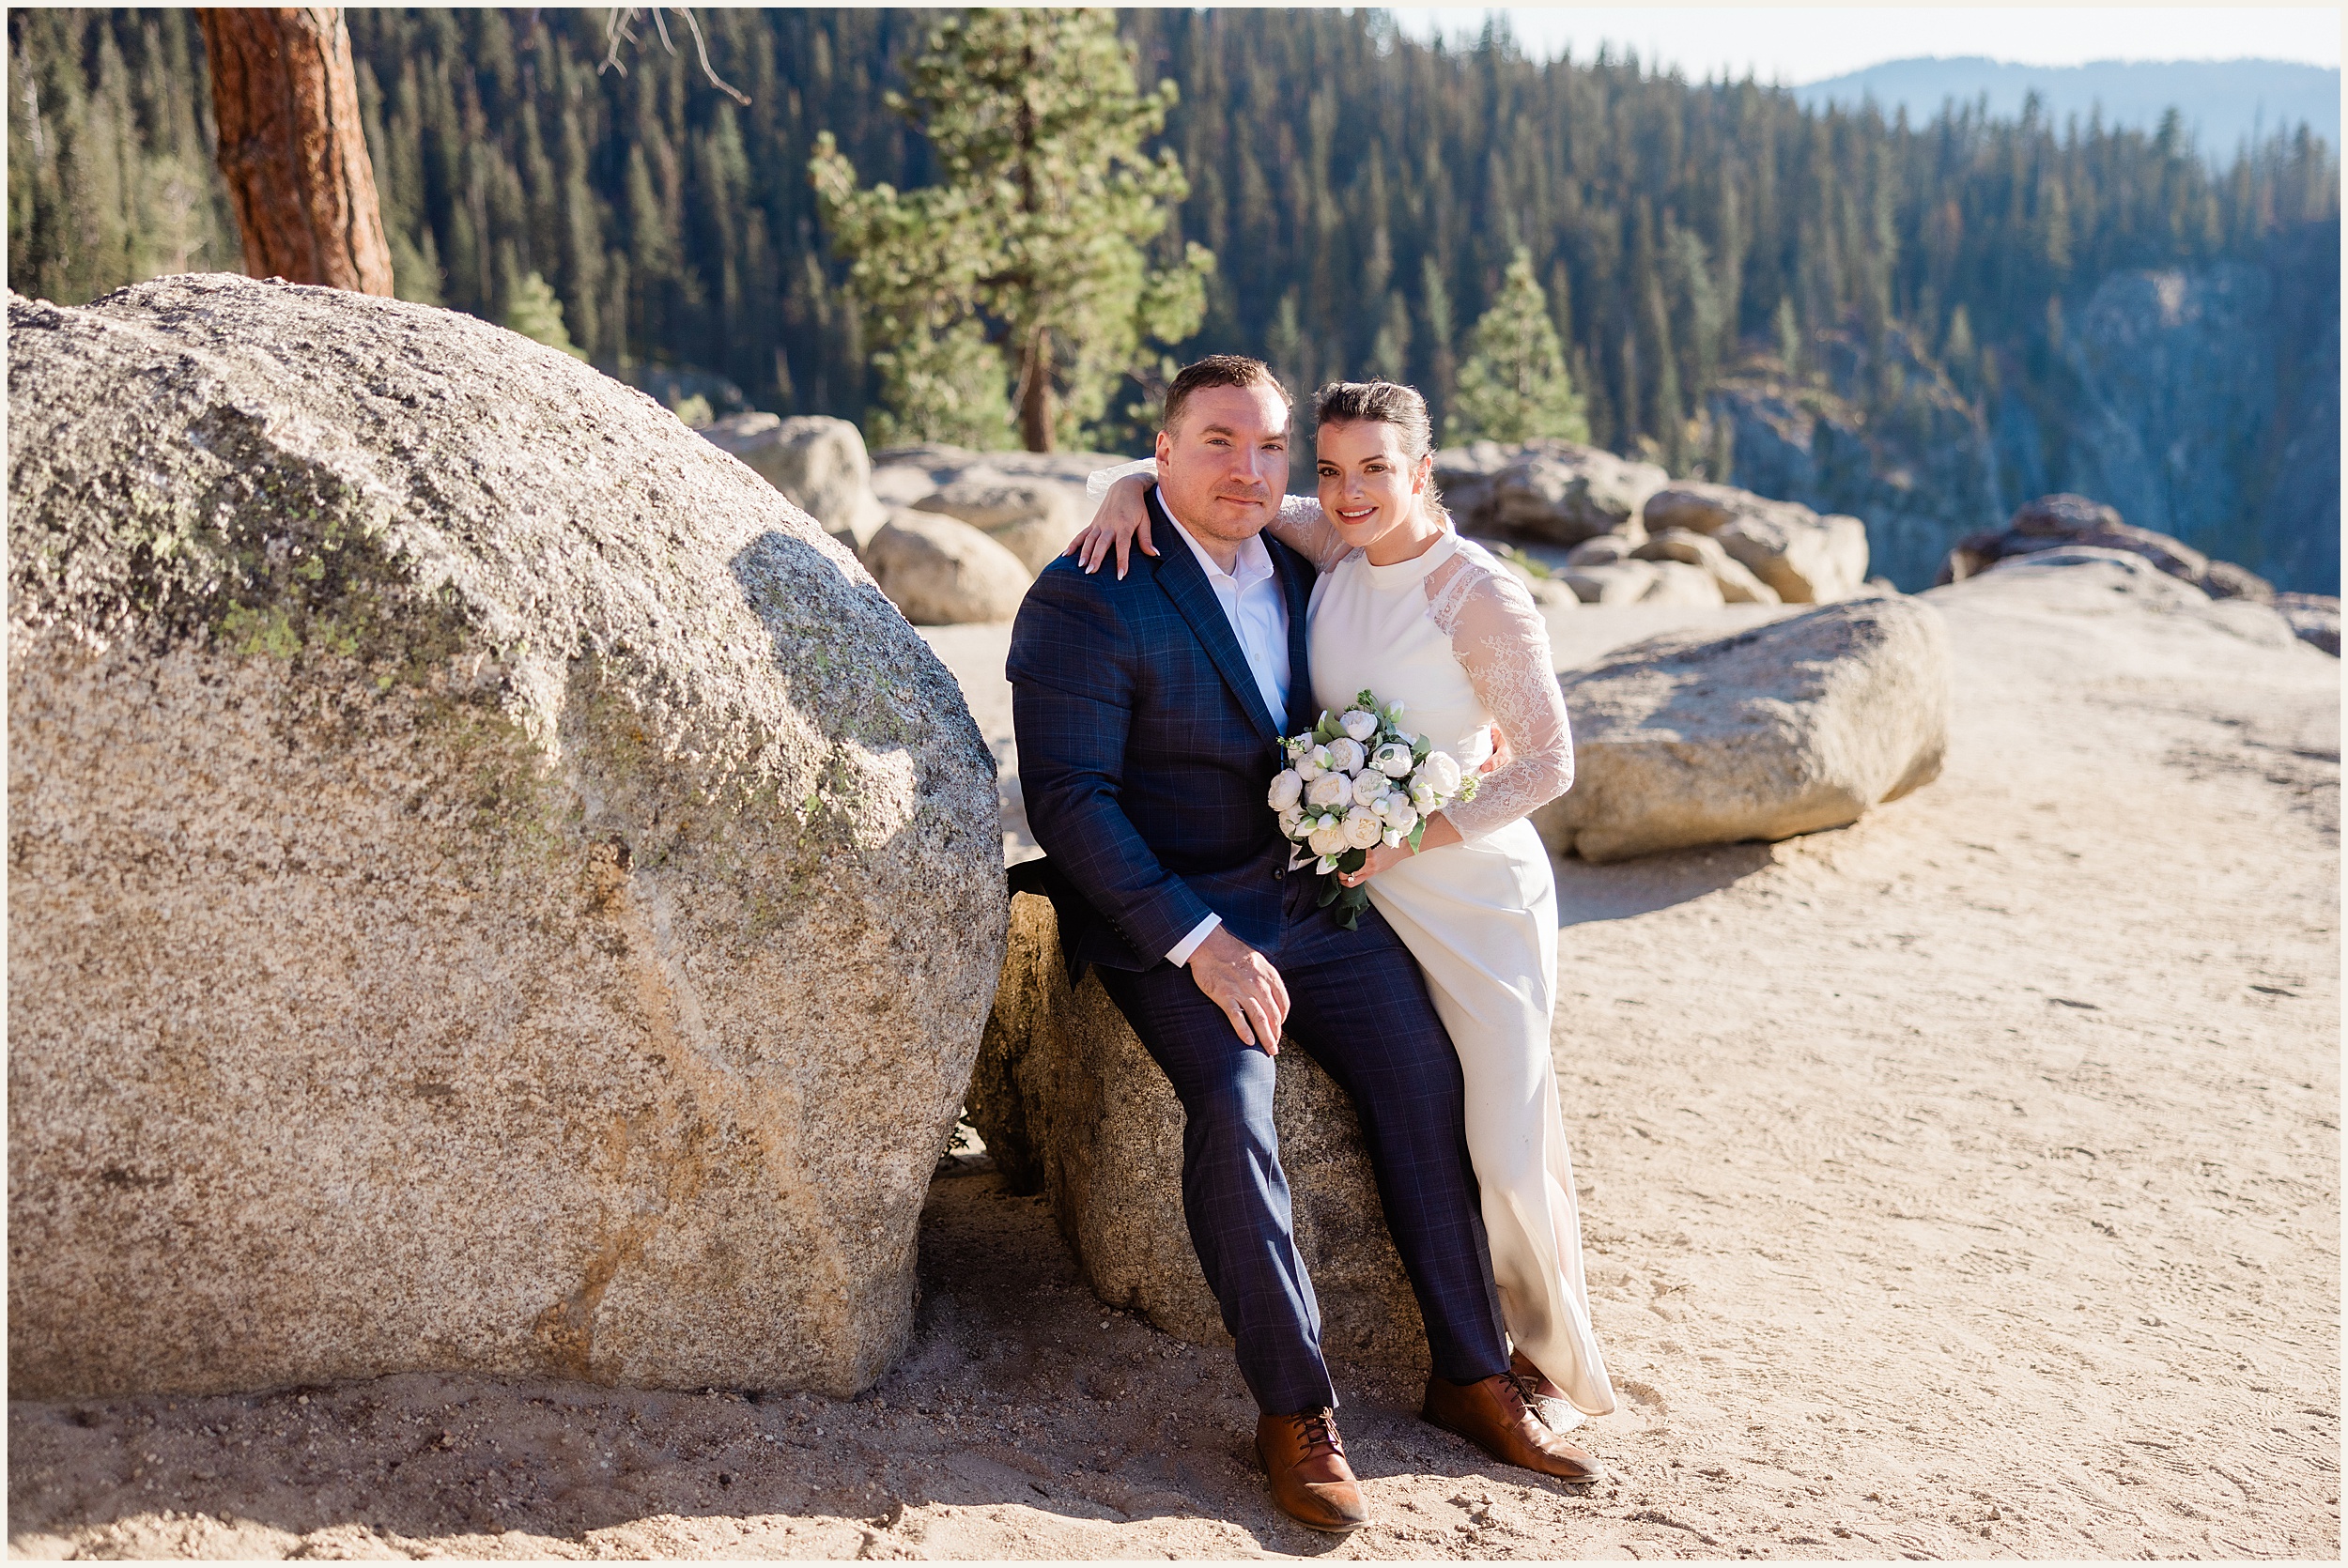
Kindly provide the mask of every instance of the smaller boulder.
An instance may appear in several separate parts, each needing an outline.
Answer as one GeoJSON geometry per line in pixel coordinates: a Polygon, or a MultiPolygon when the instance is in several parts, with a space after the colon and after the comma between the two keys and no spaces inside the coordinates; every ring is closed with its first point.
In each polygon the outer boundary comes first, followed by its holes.
{"type": "Polygon", "coordinates": [[[1565,565],[1569,570],[1577,570],[1630,560],[1638,546],[1634,541],[1625,535],[1606,534],[1586,541],[1571,549],[1566,557],[1565,565]]]}
{"type": "Polygon", "coordinates": [[[1535,813],[1535,826],[1552,851],[1607,863],[1664,850],[1749,839],[1773,840],[1848,823],[1875,806],[1897,798],[1939,776],[1947,737],[1951,677],[1946,636],[1937,608],[1909,597],[1866,597],[1813,609],[1724,638],[1684,632],[1645,639],[1559,678],[1576,741],[1577,780],[1568,792],[1535,813]]]}
{"type": "Polygon", "coordinates": [[[741,460],[814,518],[825,530],[860,551],[886,520],[886,510],[872,487],[873,469],[859,430],[849,421],[825,416],[802,416],[785,419],[766,411],[731,415],[699,430],[702,437],[741,460]]]}
{"type": "Polygon", "coordinates": [[[1726,602],[1720,585],[1704,567],[1674,560],[1649,561],[1655,576],[1638,602],[1643,604],[1696,607],[1717,607],[1726,602]]]}
{"type": "Polygon", "coordinates": [[[1529,453],[1493,476],[1490,500],[1491,521],[1500,530],[1569,546],[1599,534],[1621,533],[1636,538],[1645,535],[1640,515],[1646,499],[1666,481],[1665,471],[1653,465],[1630,462],[1600,450],[1557,442],[1529,453]]]}
{"type": "Polygon", "coordinates": [[[2167,575],[2209,592],[2216,597],[2271,598],[2271,587],[2247,570],[2228,563],[2214,563],[2204,554],[2170,536],[2124,523],[2114,507],[2068,493],[2042,496],[2016,510],[2004,531],[1965,536],[1946,554],[1935,585],[1951,584],[1980,573],[2003,561],[2060,549],[2116,550],[2140,556],[2167,575]],[[2217,588],[2211,588],[2210,574],[2216,564],[2225,565],[2217,588]]]}
{"type": "Polygon", "coordinates": [[[1620,605],[1641,602],[1655,586],[1661,575],[1655,563],[1626,559],[1568,569],[1562,578],[1582,604],[1620,605]]]}
{"type": "MultiPolygon", "coordinates": [[[[1195,1344],[1228,1344],[1219,1308],[1203,1277],[1182,1214],[1183,1113],[1167,1081],[1092,972],[1071,988],[1052,902],[1034,892],[1013,894],[1008,951],[966,1099],[968,1113],[1012,1191],[1043,1193],[1087,1284],[1104,1304],[1143,1313],[1159,1330],[1195,1344]]],[[[1273,1111],[1280,1161],[1290,1183],[1295,1237],[1317,1297],[1330,1359],[1415,1379],[1426,1372],[1425,1329],[1394,1247],[1352,1102],[1308,1052],[1292,1042],[1278,1056],[1273,1111]]]]}
{"type": "Polygon", "coordinates": [[[980,530],[952,517],[903,508],[890,514],[860,556],[878,586],[911,623],[924,625],[1007,622],[1014,617],[1033,576],[1014,554],[980,530]]]}
{"type": "Polygon", "coordinates": [[[2233,562],[2211,560],[2200,586],[2214,599],[2243,599],[2270,605],[2276,598],[2276,592],[2272,584],[2263,577],[2233,562]]]}
{"type": "Polygon", "coordinates": [[[912,503],[916,510],[952,516],[986,533],[1020,560],[1031,575],[1042,572],[1085,525],[1076,503],[1061,484],[989,476],[967,476],[912,503]]]}
{"type": "Polygon", "coordinates": [[[2336,597],[2303,593],[2288,592],[2275,594],[2271,606],[2286,622],[2299,639],[2335,657],[2340,656],[2341,601],[2336,597]]]}
{"type": "Polygon", "coordinates": [[[1707,534],[1676,526],[1657,534],[1632,551],[1633,558],[1656,561],[1672,561],[1696,566],[1711,576],[1724,603],[1781,604],[1780,595],[1725,552],[1722,546],[1707,534]]]}
{"type": "Polygon", "coordinates": [[[1754,503],[1773,505],[1750,492],[1727,485],[1704,482],[1679,482],[1649,496],[1643,512],[1646,527],[1651,530],[1684,529],[1708,535],[1717,532],[1741,512],[1754,510],[1754,503]]]}
{"type": "Polygon", "coordinates": [[[1839,515],[1821,516],[1780,503],[1769,510],[1742,513],[1712,535],[1725,553],[1747,568],[1785,603],[1831,603],[1852,596],[1866,578],[1869,552],[1865,524],[1856,517],[1839,515]]]}

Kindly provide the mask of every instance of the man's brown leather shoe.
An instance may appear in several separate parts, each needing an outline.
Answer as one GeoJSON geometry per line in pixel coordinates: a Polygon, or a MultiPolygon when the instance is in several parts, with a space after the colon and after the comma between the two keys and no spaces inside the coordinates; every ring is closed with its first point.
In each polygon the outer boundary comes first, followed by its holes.
{"type": "Polygon", "coordinates": [[[1548,1430],[1528,1407],[1515,1379],[1506,1372],[1463,1386],[1430,1376],[1421,1418],[1465,1438],[1496,1459],[1567,1482],[1582,1483],[1604,1480],[1605,1470],[1591,1454],[1569,1444],[1548,1430]]]}
{"type": "Polygon", "coordinates": [[[1347,1532],[1366,1525],[1369,1518],[1356,1480],[1345,1456],[1332,1410],[1323,1408],[1291,1415],[1262,1415],[1258,1423],[1256,1449],[1269,1479],[1274,1501],[1284,1513],[1307,1527],[1327,1532],[1347,1532]]]}

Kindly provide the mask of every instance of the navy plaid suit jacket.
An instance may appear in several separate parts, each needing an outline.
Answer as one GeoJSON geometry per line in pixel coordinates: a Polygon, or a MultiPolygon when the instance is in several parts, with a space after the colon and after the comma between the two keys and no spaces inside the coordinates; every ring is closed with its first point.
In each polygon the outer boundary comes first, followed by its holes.
{"type": "Polygon", "coordinates": [[[1281,871],[1290,853],[1265,795],[1280,766],[1279,737],[1309,728],[1313,714],[1305,630],[1313,567],[1277,541],[1265,537],[1288,611],[1291,696],[1287,715],[1269,715],[1236,635],[1202,569],[1151,491],[1149,502],[1159,556],[1135,555],[1124,579],[1108,568],[1088,576],[1071,556],[1055,561],[1029,589],[1014,624],[1007,671],[1012,686],[1019,768],[1029,825],[1053,863],[1097,914],[1071,945],[1073,960],[1128,971],[1151,968],[1212,911],[1243,941],[1262,951],[1274,945],[1284,924],[1281,871]]]}

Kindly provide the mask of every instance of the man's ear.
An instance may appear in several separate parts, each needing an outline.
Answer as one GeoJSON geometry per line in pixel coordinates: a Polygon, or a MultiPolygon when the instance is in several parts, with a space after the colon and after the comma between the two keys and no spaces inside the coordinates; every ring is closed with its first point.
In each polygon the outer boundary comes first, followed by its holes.
{"type": "Polygon", "coordinates": [[[1170,460],[1172,453],[1172,444],[1169,432],[1162,428],[1156,435],[1154,448],[1154,457],[1159,464],[1163,465],[1170,460]]]}

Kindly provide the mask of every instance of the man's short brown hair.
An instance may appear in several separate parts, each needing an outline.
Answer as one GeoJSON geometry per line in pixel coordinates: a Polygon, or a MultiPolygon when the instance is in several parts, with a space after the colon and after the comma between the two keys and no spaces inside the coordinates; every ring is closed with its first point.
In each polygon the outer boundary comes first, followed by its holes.
{"type": "Polygon", "coordinates": [[[1168,388],[1163,407],[1162,428],[1168,432],[1174,430],[1192,395],[1202,389],[1216,387],[1248,388],[1261,385],[1273,389],[1292,410],[1294,399],[1264,361],[1240,355],[1220,354],[1208,356],[1182,369],[1168,388]]]}

